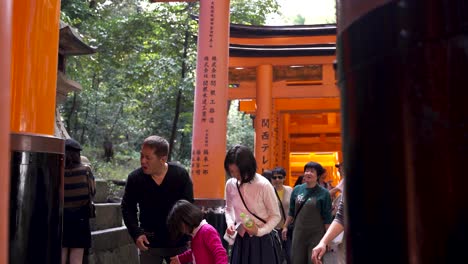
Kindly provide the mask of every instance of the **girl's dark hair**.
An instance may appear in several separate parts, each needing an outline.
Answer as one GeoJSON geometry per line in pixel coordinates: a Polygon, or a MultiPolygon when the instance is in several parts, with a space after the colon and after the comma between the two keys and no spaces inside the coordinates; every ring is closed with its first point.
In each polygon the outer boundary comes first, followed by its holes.
{"type": "Polygon", "coordinates": [[[257,164],[254,156],[252,152],[248,147],[241,145],[235,145],[229,149],[226,155],[224,163],[224,167],[227,174],[231,176],[229,172],[229,165],[234,164],[239,168],[241,179],[241,184],[249,182],[255,177],[256,172],[257,168],[257,164]]]}
{"type": "Polygon", "coordinates": [[[200,223],[203,219],[204,215],[202,211],[198,207],[191,203],[186,200],[180,200],[175,203],[170,212],[167,219],[167,223],[171,236],[174,240],[178,240],[184,235],[183,231],[183,223],[188,228],[188,232],[192,233],[194,229],[200,225],[200,223]]]}
{"type": "Polygon", "coordinates": [[[305,163],[304,169],[304,173],[307,169],[314,168],[317,174],[317,182],[319,179],[326,171],[322,166],[322,165],[316,162],[311,161],[306,164],[305,163]]]}
{"type": "Polygon", "coordinates": [[[65,155],[65,169],[70,169],[78,166],[81,164],[80,151],[78,150],[66,148],[65,155]]]}

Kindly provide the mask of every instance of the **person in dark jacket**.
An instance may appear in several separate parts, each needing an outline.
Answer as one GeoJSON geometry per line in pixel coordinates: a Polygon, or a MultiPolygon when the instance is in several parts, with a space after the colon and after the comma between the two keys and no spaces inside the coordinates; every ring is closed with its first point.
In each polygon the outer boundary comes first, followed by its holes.
{"type": "Polygon", "coordinates": [[[167,217],[174,204],[179,200],[184,199],[190,202],[194,202],[193,193],[193,184],[186,169],[176,163],[167,161],[169,148],[169,143],[163,138],[159,136],[150,136],[143,141],[140,159],[141,167],[130,173],[128,177],[121,205],[124,222],[127,227],[128,231],[133,238],[140,252],[140,263],[145,264],[149,263],[154,264],[161,264],[164,258],[168,264],[170,262],[170,258],[184,252],[187,248],[187,236],[176,241],[171,240],[166,222],[167,217]]]}

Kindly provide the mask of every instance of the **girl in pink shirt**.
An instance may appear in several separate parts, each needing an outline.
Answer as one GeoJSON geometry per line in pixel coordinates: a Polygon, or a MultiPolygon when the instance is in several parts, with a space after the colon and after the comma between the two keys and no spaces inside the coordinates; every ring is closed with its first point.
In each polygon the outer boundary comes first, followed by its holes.
{"type": "Polygon", "coordinates": [[[185,234],[192,236],[191,249],[179,255],[172,257],[170,264],[181,264],[185,263],[202,264],[228,264],[228,259],[227,254],[221,242],[219,234],[215,228],[206,222],[203,218],[203,212],[196,206],[185,200],[180,200],[176,202],[168,216],[168,221],[169,230],[174,238],[179,238],[185,234]]]}

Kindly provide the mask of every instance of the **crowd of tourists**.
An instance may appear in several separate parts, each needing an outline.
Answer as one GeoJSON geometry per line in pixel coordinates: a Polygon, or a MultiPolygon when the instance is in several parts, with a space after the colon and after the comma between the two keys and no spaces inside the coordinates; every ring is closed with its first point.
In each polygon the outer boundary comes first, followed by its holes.
{"type": "MultiPolygon", "coordinates": [[[[225,186],[225,217],[227,226],[224,236],[229,245],[229,251],[224,247],[219,232],[204,219],[204,213],[194,204],[193,185],[187,170],[177,163],[168,161],[169,142],[160,136],[150,136],[143,141],[141,148],[140,167],[129,174],[127,180],[121,206],[124,222],[139,251],[140,264],[160,264],[164,262],[170,264],[190,263],[217,264],[291,264],[319,263],[336,264],[343,263],[343,247],[339,242],[331,243],[343,230],[343,203],[340,198],[334,199],[342,203],[333,202],[332,197],[339,196],[343,190],[342,181],[334,188],[324,181],[325,170],[321,164],[311,161],[305,164],[304,173],[293,188],[284,184],[288,176],[285,169],[280,167],[264,171],[262,175],[257,173],[257,163],[253,153],[247,146],[235,145],[227,151],[224,163],[226,174],[230,177],[225,186]]],[[[84,250],[91,246],[89,219],[95,216],[92,201],[95,191],[94,177],[88,161],[80,156],[81,146],[74,139],[67,139],[66,144],[65,196],[62,263],[81,264],[84,250]]],[[[342,178],[343,176],[343,164],[337,164],[342,178]]]]}

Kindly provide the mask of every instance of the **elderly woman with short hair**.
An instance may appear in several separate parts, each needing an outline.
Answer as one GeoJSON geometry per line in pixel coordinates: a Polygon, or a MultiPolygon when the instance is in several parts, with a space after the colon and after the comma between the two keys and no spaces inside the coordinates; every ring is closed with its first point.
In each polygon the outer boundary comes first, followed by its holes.
{"type": "Polygon", "coordinates": [[[294,219],[294,228],[292,237],[291,258],[293,264],[300,264],[311,263],[311,254],[312,250],[320,241],[329,225],[332,221],[331,208],[331,199],[328,190],[318,185],[318,180],[325,174],[325,169],[318,163],[310,161],[304,167],[304,178],[305,184],[299,185],[295,187],[292,193],[290,203],[289,215],[283,228],[282,234],[284,239],[287,234],[287,227],[294,219]]]}

